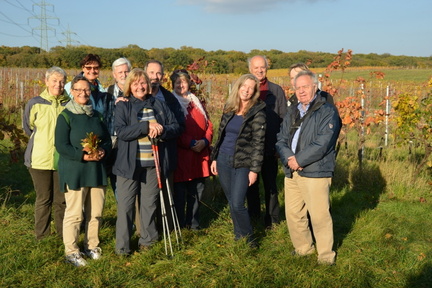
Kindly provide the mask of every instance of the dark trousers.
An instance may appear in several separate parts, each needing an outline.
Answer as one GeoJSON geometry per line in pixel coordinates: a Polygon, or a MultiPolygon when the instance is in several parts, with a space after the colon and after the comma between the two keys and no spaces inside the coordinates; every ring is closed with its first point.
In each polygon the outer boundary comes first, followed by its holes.
{"type": "MultiPolygon", "coordinates": [[[[265,225],[268,227],[274,224],[279,223],[279,218],[280,208],[278,198],[278,192],[277,188],[276,181],[278,170],[278,159],[273,155],[265,155],[261,171],[261,176],[263,181],[265,194],[265,225]]],[[[259,176],[257,180],[253,185],[251,185],[248,190],[247,195],[248,210],[251,218],[260,218],[260,203],[259,180],[259,176]]]]}
{"type": "Polygon", "coordinates": [[[130,242],[132,235],[132,229],[135,216],[135,209],[136,197],[139,196],[140,234],[138,244],[144,246],[149,246],[158,240],[158,232],[156,226],[156,210],[159,199],[159,191],[156,173],[156,169],[152,167],[147,168],[138,168],[135,172],[134,179],[139,179],[138,181],[117,176],[117,211],[116,234],[116,252],[119,254],[127,254],[131,253],[130,242]]]}
{"type": "Polygon", "coordinates": [[[51,209],[53,209],[55,227],[58,235],[62,238],[63,232],[63,222],[66,205],[64,193],[60,192],[58,172],[54,170],[43,170],[28,168],[29,172],[31,176],[36,194],[35,211],[35,235],[38,240],[50,235],[51,231],[50,227],[51,219],[51,209]]]}
{"type": "Polygon", "coordinates": [[[205,182],[205,178],[197,178],[190,181],[180,182],[174,183],[174,202],[177,215],[179,221],[180,227],[189,227],[192,229],[199,229],[199,207],[202,196],[204,189],[205,182]]]}

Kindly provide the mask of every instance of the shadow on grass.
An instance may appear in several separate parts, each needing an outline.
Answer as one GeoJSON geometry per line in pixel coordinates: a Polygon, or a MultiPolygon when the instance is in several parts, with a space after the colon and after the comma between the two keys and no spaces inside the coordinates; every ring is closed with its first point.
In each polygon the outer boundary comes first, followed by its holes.
{"type": "Polygon", "coordinates": [[[200,202],[200,226],[203,228],[208,228],[214,220],[215,220],[219,217],[221,212],[228,204],[228,203],[220,185],[219,179],[215,176],[211,176],[206,179],[205,188],[202,198],[200,202]]]}
{"type": "Polygon", "coordinates": [[[21,156],[16,162],[11,162],[10,155],[5,153],[0,153],[0,199],[2,204],[7,202],[7,206],[17,207],[21,205],[25,202],[34,203],[35,197],[32,180],[27,168],[23,163],[23,160],[21,156]]]}
{"type": "Polygon", "coordinates": [[[336,250],[341,246],[348,233],[351,231],[354,224],[359,215],[364,211],[373,209],[377,206],[381,194],[385,192],[386,186],[386,182],[380,171],[378,162],[369,164],[363,164],[361,168],[359,167],[349,169],[349,164],[345,165],[339,165],[335,172],[336,177],[333,183],[333,188],[340,191],[346,190],[344,194],[339,198],[332,200],[332,212],[334,227],[335,246],[336,250]]]}
{"type": "Polygon", "coordinates": [[[405,286],[407,288],[415,287],[422,288],[427,288],[431,287],[432,283],[432,264],[429,263],[424,265],[422,271],[418,274],[409,277],[405,286]]]}
{"type": "MultiPolygon", "coordinates": [[[[200,224],[202,228],[206,228],[210,226],[211,222],[220,217],[220,212],[228,206],[228,202],[220,184],[218,177],[212,176],[207,179],[205,189],[200,206],[200,224]]],[[[267,235],[268,231],[264,221],[265,213],[265,195],[263,182],[261,178],[259,183],[260,203],[261,209],[260,216],[256,218],[251,217],[251,221],[254,231],[254,237],[258,243],[267,235]]],[[[283,197],[284,182],[285,174],[280,166],[277,177],[277,187],[280,195],[279,200],[280,207],[279,212],[279,218],[280,222],[285,221],[285,211],[283,197]]],[[[247,201],[244,202],[247,208],[247,201]]]]}

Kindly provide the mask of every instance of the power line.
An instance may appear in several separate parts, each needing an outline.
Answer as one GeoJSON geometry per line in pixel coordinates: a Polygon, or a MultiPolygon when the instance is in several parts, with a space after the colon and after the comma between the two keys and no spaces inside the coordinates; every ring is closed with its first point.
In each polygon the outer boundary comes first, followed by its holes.
{"type": "Polygon", "coordinates": [[[32,5],[32,9],[27,8],[22,2],[21,0],[0,0],[13,8],[20,10],[17,15],[23,15],[22,11],[30,15],[27,20],[27,24],[21,24],[16,21],[14,16],[14,20],[6,15],[13,15],[0,10],[0,16],[5,19],[0,19],[0,22],[14,25],[26,32],[26,35],[15,35],[11,33],[6,33],[10,31],[0,31],[0,35],[2,35],[19,38],[31,37],[40,43],[40,47],[41,51],[48,51],[49,47],[55,46],[58,43],[63,43],[60,45],[70,46],[74,44],[86,43],[87,42],[76,33],[71,31],[68,24],[67,28],[62,25],[60,21],[60,17],[55,13],[53,5],[44,0],[42,0],[38,3],[35,1],[31,0],[32,5]],[[60,30],[65,32],[60,33],[66,38],[60,39],[56,33],[56,29],[48,25],[48,20],[53,20],[51,19],[57,20],[60,30]],[[37,27],[32,28],[30,25],[30,19],[37,19],[41,24],[37,27]],[[48,31],[52,31],[54,35],[48,38],[48,31]],[[34,11],[38,6],[40,9],[40,13],[38,14],[34,11]],[[47,15],[48,6],[52,8],[49,11],[52,16],[47,15]],[[76,40],[72,38],[82,39],[80,41],[76,40]]]}
{"type": "Polygon", "coordinates": [[[32,13],[34,12],[30,10],[25,7],[20,1],[16,0],[14,1],[18,2],[19,6],[16,5],[7,0],[3,0],[6,2],[10,5],[19,9],[24,10],[30,14],[34,16],[36,16],[36,14],[32,13]]]}
{"type": "Polygon", "coordinates": [[[40,36],[40,44],[41,52],[44,51],[48,51],[48,30],[53,31],[54,31],[54,35],[56,34],[56,30],[48,25],[47,20],[50,19],[57,19],[59,25],[60,22],[58,17],[47,16],[46,9],[46,7],[51,6],[52,6],[54,11],[54,5],[47,3],[43,0],[39,3],[37,3],[33,4],[33,8],[34,10],[34,6],[39,6],[41,10],[41,11],[40,15],[29,17],[29,19],[36,19],[40,21],[41,25],[35,28],[33,28],[32,33],[34,29],[35,30],[39,30],[41,31],[40,36]]]}
{"type": "Polygon", "coordinates": [[[68,29],[64,32],[61,33],[66,36],[66,40],[59,40],[60,43],[66,43],[66,47],[72,46],[72,43],[77,42],[75,43],[79,43],[81,42],[72,39],[71,35],[78,35],[74,32],[73,32],[69,29],[69,25],[68,24],[68,29]]]}
{"type": "Polygon", "coordinates": [[[7,16],[7,15],[0,11],[0,14],[4,16],[8,21],[2,20],[3,21],[7,23],[13,24],[17,26],[26,32],[30,33],[31,35],[31,31],[26,29],[22,26],[23,25],[16,22],[12,19],[7,16]]]}

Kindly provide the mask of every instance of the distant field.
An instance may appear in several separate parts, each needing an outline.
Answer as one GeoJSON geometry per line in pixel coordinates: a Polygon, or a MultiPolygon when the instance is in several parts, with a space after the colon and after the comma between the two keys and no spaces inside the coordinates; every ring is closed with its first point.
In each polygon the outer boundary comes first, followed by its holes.
{"type": "MultiPolygon", "coordinates": [[[[425,82],[429,80],[432,76],[432,69],[405,69],[394,67],[357,67],[355,68],[350,68],[346,69],[342,77],[347,80],[354,80],[361,77],[367,80],[372,78],[371,77],[370,73],[377,71],[385,73],[385,76],[383,80],[392,81],[404,81],[425,82]]],[[[288,69],[271,69],[268,73],[268,77],[287,77],[288,69]]],[[[334,71],[331,75],[331,79],[340,79],[342,75],[342,71],[334,71]]],[[[316,73],[324,73],[325,69],[323,68],[317,68],[312,70],[316,73]]]]}
{"type": "MultiPolygon", "coordinates": [[[[359,67],[355,68],[348,68],[343,74],[339,71],[332,72],[331,79],[338,91],[340,99],[347,96],[353,96],[359,87],[359,83],[355,81],[359,76],[366,80],[366,88],[373,99],[383,99],[386,94],[386,88],[389,84],[396,95],[397,93],[412,92],[419,93],[424,97],[430,90],[425,85],[432,76],[432,69],[404,69],[392,67],[359,67]],[[377,79],[372,77],[371,72],[379,71],[385,74],[384,79],[377,79]],[[347,81],[338,81],[342,79],[347,81]]],[[[0,103],[6,106],[17,105],[21,102],[26,102],[32,97],[39,94],[45,87],[43,79],[46,69],[36,68],[12,68],[0,67],[0,103]]],[[[232,84],[240,75],[231,74],[205,74],[200,76],[203,81],[203,90],[207,96],[208,109],[216,111],[221,111],[225,99],[232,84]]],[[[268,73],[268,78],[272,81],[282,86],[285,91],[288,95],[292,93],[287,69],[271,69],[268,73]]],[[[100,80],[105,87],[113,83],[111,71],[107,70],[103,70],[100,74],[100,80]]],[[[76,69],[68,69],[69,80],[80,71],[76,69]]],[[[311,69],[318,74],[324,73],[324,68],[311,69]]],[[[166,88],[170,89],[170,84],[168,80],[164,85],[166,88]]],[[[169,75],[171,71],[165,71],[169,75]]]]}

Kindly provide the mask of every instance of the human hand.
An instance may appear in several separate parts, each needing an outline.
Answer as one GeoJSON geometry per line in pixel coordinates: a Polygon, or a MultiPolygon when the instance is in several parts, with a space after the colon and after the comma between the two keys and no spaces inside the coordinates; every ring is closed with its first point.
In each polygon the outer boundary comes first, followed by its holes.
{"type": "Polygon", "coordinates": [[[95,152],[97,153],[92,153],[90,154],[84,153],[83,160],[86,161],[90,162],[95,161],[100,161],[105,155],[105,150],[102,148],[97,148],[99,149],[95,152]]]}
{"type": "Polygon", "coordinates": [[[122,101],[123,102],[127,102],[130,100],[126,97],[120,96],[122,97],[118,97],[115,101],[115,106],[118,102],[122,101]]]}
{"type": "Polygon", "coordinates": [[[258,174],[256,172],[250,171],[248,175],[249,181],[249,186],[253,185],[257,180],[258,178],[258,174]]]}
{"type": "Polygon", "coordinates": [[[156,138],[162,134],[164,129],[163,126],[156,122],[151,122],[149,125],[149,131],[148,135],[152,138],[156,138]]]}
{"type": "Polygon", "coordinates": [[[295,157],[296,156],[291,156],[289,157],[288,158],[288,164],[289,168],[293,170],[294,171],[300,170],[300,172],[303,168],[299,166],[299,165],[295,157]]]}
{"type": "Polygon", "coordinates": [[[205,146],[205,141],[201,139],[202,140],[197,140],[195,143],[195,144],[191,149],[195,152],[199,153],[204,149],[206,145],[205,146]]]}
{"type": "Polygon", "coordinates": [[[218,174],[217,169],[217,163],[216,161],[212,161],[211,165],[210,166],[211,173],[214,175],[217,175],[218,174]]]}

